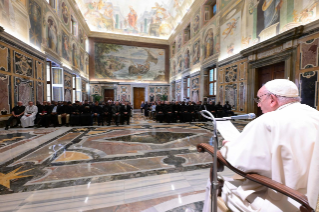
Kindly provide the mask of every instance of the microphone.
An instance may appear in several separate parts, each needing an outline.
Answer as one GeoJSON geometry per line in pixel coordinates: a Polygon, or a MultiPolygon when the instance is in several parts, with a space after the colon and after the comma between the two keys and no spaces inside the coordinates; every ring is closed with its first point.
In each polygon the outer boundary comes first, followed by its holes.
{"type": "Polygon", "coordinates": [[[240,119],[238,120],[243,119],[252,119],[256,118],[256,115],[253,113],[248,113],[250,114],[238,115],[239,116],[224,117],[221,119],[233,119],[235,120],[240,119]]]}

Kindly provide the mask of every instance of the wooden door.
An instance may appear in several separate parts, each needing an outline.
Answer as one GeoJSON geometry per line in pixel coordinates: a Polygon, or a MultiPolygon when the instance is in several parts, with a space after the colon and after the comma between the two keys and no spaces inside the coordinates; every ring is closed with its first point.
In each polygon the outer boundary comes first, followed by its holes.
{"type": "Polygon", "coordinates": [[[134,91],[134,109],[139,109],[141,105],[141,102],[145,100],[145,88],[141,88],[135,87],[133,91],[134,91]]]}
{"type": "MultiPolygon", "coordinates": [[[[259,88],[260,88],[266,83],[274,79],[284,79],[285,68],[285,64],[284,62],[280,62],[280,63],[275,64],[259,68],[257,71],[258,80],[257,78],[258,86],[258,90],[256,91],[256,95],[259,88]]],[[[257,116],[263,115],[262,114],[262,112],[260,108],[258,106],[257,111],[257,116]]],[[[256,106],[257,108],[257,103],[256,106]]]]}
{"type": "Polygon", "coordinates": [[[105,89],[104,92],[104,100],[106,103],[109,99],[110,100],[114,101],[114,89],[105,89]]]}

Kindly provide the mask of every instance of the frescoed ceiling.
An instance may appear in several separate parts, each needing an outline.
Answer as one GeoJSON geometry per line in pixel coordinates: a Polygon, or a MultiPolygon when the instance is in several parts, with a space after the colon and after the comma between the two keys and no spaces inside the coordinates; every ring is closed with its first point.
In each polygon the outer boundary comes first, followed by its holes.
{"type": "Polygon", "coordinates": [[[158,38],[165,39],[169,37],[176,25],[185,14],[188,8],[194,1],[195,0],[163,0],[159,1],[135,0],[76,0],[77,3],[91,31],[105,32],[112,33],[158,38]]]}

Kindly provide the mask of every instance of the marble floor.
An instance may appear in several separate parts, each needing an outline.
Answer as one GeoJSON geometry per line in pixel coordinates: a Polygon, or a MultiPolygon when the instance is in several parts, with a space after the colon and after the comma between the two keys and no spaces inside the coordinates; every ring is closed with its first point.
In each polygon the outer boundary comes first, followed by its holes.
{"type": "MultiPolygon", "coordinates": [[[[207,123],[191,123],[160,124],[146,118],[141,113],[135,113],[130,125],[101,127],[69,127],[38,129],[30,129],[15,128],[7,131],[0,130],[0,211],[42,211],[88,211],[97,212],[101,211],[120,212],[158,212],[201,211],[205,193],[205,188],[212,160],[211,156],[206,153],[197,153],[196,144],[210,142],[212,126],[207,123]]],[[[248,122],[238,121],[233,124],[241,131],[248,122]]],[[[231,171],[226,170],[220,175],[229,176],[234,175],[231,171]]]]}

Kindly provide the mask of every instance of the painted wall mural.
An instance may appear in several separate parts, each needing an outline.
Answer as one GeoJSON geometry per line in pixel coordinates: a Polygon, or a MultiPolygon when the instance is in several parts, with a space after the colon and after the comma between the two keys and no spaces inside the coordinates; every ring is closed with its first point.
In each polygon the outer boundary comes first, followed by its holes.
{"type": "Polygon", "coordinates": [[[200,10],[197,11],[192,20],[191,27],[191,33],[192,37],[196,36],[198,33],[200,29],[200,10]]]}
{"type": "Polygon", "coordinates": [[[58,30],[57,25],[55,21],[52,17],[49,17],[47,21],[47,44],[49,48],[56,52],[58,52],[58,30]]]}
{"type": "Polygon", "coordinates": [[[70,19],[70,12],[69,7],[66,2],[62,1],[61,6],[61,19],[62,19],[64,24],[67,25],[69,25],[70,19]]]}
{"type": "Polygon", "coordinates": [[[118,0],[99,1],[93,0],[79,0],[77,3],[91,30],[105,32],[114,32],[124,34],[129,34],[152,37],[161,37],[168,38],[174,28],[172,20],[176,17],[185,15],[186,11],[181,9],[184,1],[193,2],[192,0],[175,0],[151,1],[137,0],[129,2],[118,0]]]}
{"type": "Polygon", "coordinates": [[[62,31],[62,43],[63,41],[62,48],[62,57],[68,61],[70,61],[71,56],[70,55],[71,49],[69,37],[67,33],[63,30],[62,31]]]}
{"type": "Polygon", "coordinates": [[[72,82],[72,75],[66,72],[64,72],[64,100],[67,101],[72,101],[72,89],[73,91],[72,82]]]}
{"type": "Polygon", "coordinates": [[[28,105],[29,100],[30,101],[34,101],[34,82],[31,80],[27,80],[22,78],[14,77],[15,87],[14,85],[15,99],[15,105],[16,105],[18,101],[22,101],[23,105],[28,105]]]}
{"type": "Polygon", "coordinates": [[[209,29],[206,33],[205,37],[204,38],[204,57],[205,59],[213,55],[214,53],[214,34],[213,29],[209,29]]]}
{"type": "Polygon", "coordinates": [[[195,102],[199,101],[200,83],[200,76],[198,75],[199,76],[195,76],[191,78],[191,95],[190,100],[194,102],[195,102]]]}
{"type": "Polygon", "coordinates": [[[200,62],[200,41],[199,39],[195,41],[193,45],[192,56],[192,64],[194,65],[200,62]]]}
{"type": "Polygon", "coordinates": [[[164,49],[149,48],[143,47],[121,45],[113,44],[99,43],[95,43],[94,47],[94,51],[95,57],[94,56],[95,68],[95,78],[100,79],[129,80],[144,80],[165,81],[165,53],[164,49]]]}
{"type": "Polygon", "coordinates": [[[41,8],[37,2],[33,0],[30,0],[29,3],[29,12],[30,22],[31,26],[29,31],[30,37],[30,42],[36,46],[40,48],[41,47],[42,39],[42,12],[41,8]]]}

